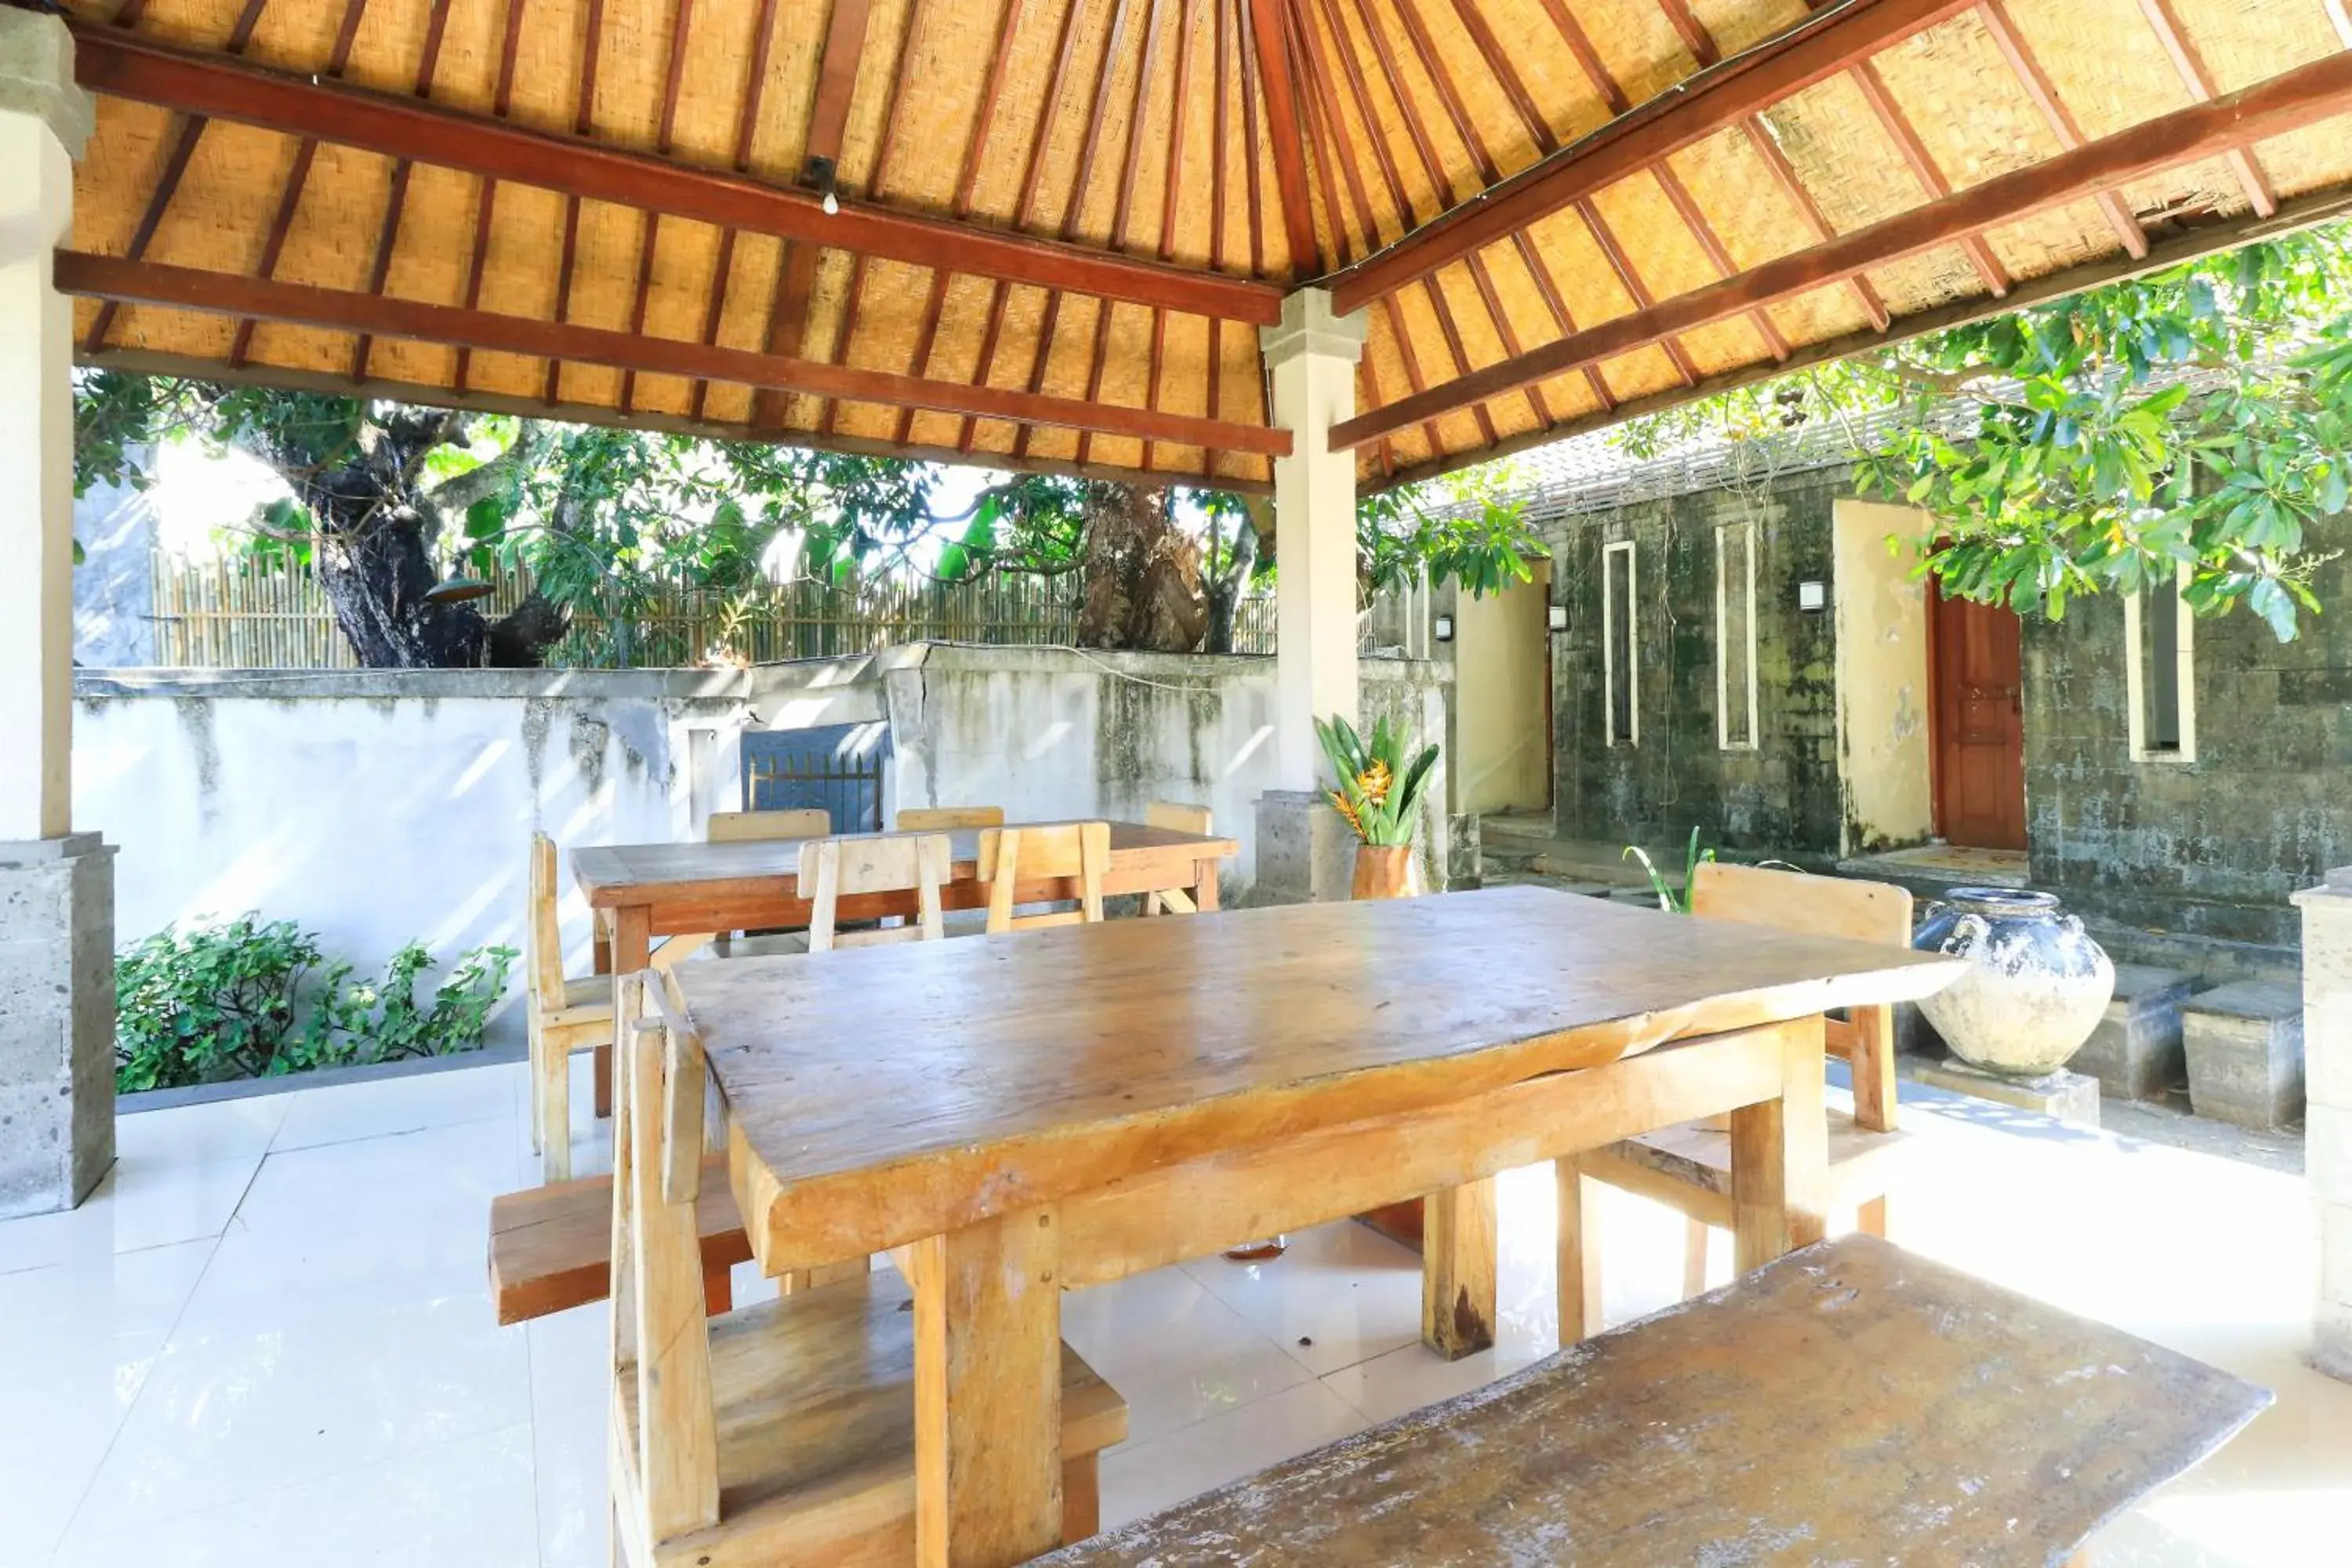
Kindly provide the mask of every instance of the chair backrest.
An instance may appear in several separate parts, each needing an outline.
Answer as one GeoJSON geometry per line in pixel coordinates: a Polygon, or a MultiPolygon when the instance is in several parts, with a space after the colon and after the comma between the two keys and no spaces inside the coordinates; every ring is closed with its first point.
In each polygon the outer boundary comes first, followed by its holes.
{"type": "Polygon", "coordinates": [[[982,834],[979,848],[979,876],[991,886],[987,928],[990,933],[1066,924],[1099,922],[1103,918],[1102,882],[1109,861],[1109,828],[1106,821],[988,829],[982,834]],[[1014,915],[1016,889],[1024,879],[1032,884],[1051,879],[1073,882],[1077,909],[1023,917],[1014,915]]]}
{"type": "MultiPolygon", "coordinates": [[[[1205,837],[1213,832],[1213,816],[1209,806],[1171,802],[1151,802],[1146,805],[1145,825],[1150,827],[1205,837]]],[[[1168,912],[1197,913],[1196,903],[1188,889],[1159,889],[1144,893],[1141,911],[1149,916],[1168,912]]]]}
{"type": "Polygon", "coordinates": [[[738,812],[712,812],[706,826],[707,843],[807,839],[825,836],[833,831],[830,814],[823,807],[738,812]]]}
{"type": "MultiPolygon", "coordinates": [[[[1746,922],[1794,932],[1908,947],[1912,932],[1913,895],[1894,884],[1708,862],[1697,866],[1689,889],[1689,911],[1697,917],[1746,922]]],[[[1849,1022],[1830,1021],[1825,1029],[1825,1045],[1847,1060],[1852,1069],[1857,1126],[1872,1131],[1891,1131],[1896,1120],[1892,1008],[1853,1008],[1849,1022]]]]}
{"type": "Polygon", "coordinates": [[[618,989],[620,1048],[615,1050],[612,1274],[612,1362],[616,1411],[635,1414],[614,1436],[633,1484],[614,1489],[634,1505],[634,1517],[615,1520],[640,1550],[625,1554],[631,1562],[652,1563],[654,1543],[719,1523],[720,1508],[715,1404],[697,1216],[706,1141],[718,1123],[706,1113],[707,1071],[702,1047],[662,973],[648,971],[625,976],[618,989]]]}
{"type": "Polygon", "coordinates": [[[902,833],[935,833],[965,829],[1002,827],[1006,820],[1003,807],[990,805],[903,808],[896,816],[896,831],[902,833]]]}
{"type": "Polygon", "coordinates": [[[808,942],[811,953],[842,948],[944,938],[942,893],[951,871],[951,841],[945,833],[825,837],[806,843],[801,854],[798,892],[812,903],[808,942]],[[837,902],[843,896],[915,891],[919,914],[909,922],[892,929],[838,932],[837,902]]]}
{"type": "Polygon", "coordinates": [[[529,871],[525,968],[531,1000],[541,1008],[561,1008],[565,984],[558,913],[557,852],[551,837],[542,831],[531,835],[529,871]]]}

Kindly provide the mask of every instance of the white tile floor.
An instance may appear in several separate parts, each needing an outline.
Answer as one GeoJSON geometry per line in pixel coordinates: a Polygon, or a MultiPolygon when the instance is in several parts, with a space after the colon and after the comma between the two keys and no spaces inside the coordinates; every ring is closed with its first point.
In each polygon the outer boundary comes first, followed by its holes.
{"type": "MultiPolygon", "coordinates": [[[[120,1167],[81,1211],[0,1225],[0,1568],[58,1565],[603,1565],[602,1310],[500,1331],[489,1320],[482,1258],[488,1197],[530,1179],[520,1067],[494,1066],[351,1087],[312,1089],[125,1118],[120,1167]]],[[[2352,1513],[2352,1391],[2302,1366],[2315,1251],[2301,1180],[2194,1153],[2077,1132],[2030,1119],[1921,1109],[1921,1157],[1897,1203],[1898,1240],[1986,1276],[2223,1364],[2276,1388],[2279,1405],[2216,1459],[2109,1530],[2093,1554],[2101,1565],[2309,1564],[2344,1562],[2352,1513]]],[[[1104,1461],[1106,1518],[1123,1520],[1537,1359],[1555,1347],[1549,1174],[1530,1170],[1504,1182],[1501,1342],[1495,1351],[1447,1366],[1417,1346],[1417,1273],[1405,1252],[1352,1225],[1306,1232],[1281,1260],[1255,1267],[1206,1259],[1068,1299],[1067,1335],[1130,1400],[1133,1436],[1104,1461]]],[[[1610,1310],[1616,1319],[1664,1304],[1679,1278],[1679,1231],[1661,1211],[1625,1198],[1609,1207],[1610,1310]]]]}

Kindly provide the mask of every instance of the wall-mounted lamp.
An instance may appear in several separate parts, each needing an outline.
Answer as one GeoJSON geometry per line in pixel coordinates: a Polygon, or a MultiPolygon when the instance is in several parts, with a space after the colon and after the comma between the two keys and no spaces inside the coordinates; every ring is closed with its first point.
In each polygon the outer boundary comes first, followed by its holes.
{"type": "Polygon", "coordinates": [[[1547,605],[1548,628],[1550,632],[1559,633],[1566,631],[1569,626],[1569,616],[1568,606],[1562,603],[1552,603],[1547,605]]]}
{"type": "Polygon", "coordinates": [[[1827,607],[1827,584],[1821,580],[1801,581],[1798,586],[1798,607],[1803,612],[1820,612],[1827,607]]]}
{"type": "Polygon", "coordinates": [[[1433,637],[1439,643],[1449,643],[1454,639],[1454,618],[1452,615],[1441,614],[1433,618],[1433,637]]]}

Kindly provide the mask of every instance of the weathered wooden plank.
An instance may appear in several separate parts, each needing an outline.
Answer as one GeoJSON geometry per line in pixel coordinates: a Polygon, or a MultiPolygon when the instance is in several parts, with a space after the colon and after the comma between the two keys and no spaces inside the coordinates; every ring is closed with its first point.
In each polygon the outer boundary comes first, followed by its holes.
{"type": "Polygon", "coordinates": [[[2157,1346],[1858,1236],[1805,1249],[1712,1294],[1587,1341],[1517,1374],[1382,1426],[1043,1559],[1054,1568],[1301,1568],[1336,1563],[1408,1563],[1429,1568],[1534,1563],[1610,1568],[1719,1562],[1780,1568],[1827,1562],[2053,1564],[2134,1500],[2203,1459],[2270,1403],[2269,1391],[2157,1346]]]}

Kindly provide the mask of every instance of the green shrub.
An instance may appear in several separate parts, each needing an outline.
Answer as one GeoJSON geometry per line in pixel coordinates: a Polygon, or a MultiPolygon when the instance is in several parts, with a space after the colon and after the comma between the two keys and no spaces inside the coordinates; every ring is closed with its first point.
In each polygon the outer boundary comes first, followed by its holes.
{"type": "Polygon", "coordinates": [[[434,963],[422,942],[411,942],[394,955],[381,982],[354,982],[349,963],[327,963],[315,935],[286,921],[267,922],[251,912],[224,923],[166,928],[127,949],[117,957],[117,1090],[130,1092],[455,1053],[478,1048],[489,1011],[503,994],[516,952],[492,945],[462,954],[426,1007],[418,1005],[415,989],[434,963]]]}

